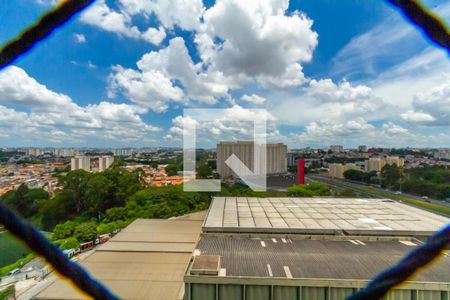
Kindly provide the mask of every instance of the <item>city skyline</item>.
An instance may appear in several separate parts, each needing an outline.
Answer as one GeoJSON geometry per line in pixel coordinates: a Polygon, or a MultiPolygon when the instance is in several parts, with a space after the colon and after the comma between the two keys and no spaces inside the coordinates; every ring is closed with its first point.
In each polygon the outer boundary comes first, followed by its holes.
{"type": "MultiPolygon", "coordinates": [[[[435,47],[394,9],[384,2],[359,2],[355,3],[272,1],[263,6],[259,1],[210,1],[192,0],[187,9],[176,1],[170,10],[163,1],[141,1],[142,7],[134,1],[122,0],[116,2],[100,0],[11,66],[0,72],[0,147],[48,146],[65,147],[120,147],[181,146],[181,127],[187,120],[183,116],[183,108],[219,108],[229,110],[230,114],[246,114],[250,108],[266,108],[272,123],[268,133],[268,142],[283,142],[291,148],[337,144],[355,147],[362,143],[387,147],[448,147],[450,143],[449,127],[450,113],[450,63],[444,50],[435,47]],[[386,38],[388,31],[397,33],[386,38]]],[[[4,24],[0,30],[0,43],[13,38],[20,28],[27,26],[57,1],[23,0],[3,5],[8,13],[1,19],[4,24]]],[[[235,129],[223,125],[228,121],[225,117],[209,128],[211,141],[200,141],[198,146],[213,148],[216,140],[235,134],[235,129]]],[[[450,16],[450,5],[444,1],[429,0],[423,3],[445,20],[450,16]]]]}

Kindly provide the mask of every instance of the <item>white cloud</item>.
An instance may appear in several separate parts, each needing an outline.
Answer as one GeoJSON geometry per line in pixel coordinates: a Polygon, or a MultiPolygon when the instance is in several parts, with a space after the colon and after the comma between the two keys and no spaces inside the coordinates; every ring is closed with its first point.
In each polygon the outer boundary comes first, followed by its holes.
{"type": "Polygon", "coordinates": [[[361,99],[368,98],[372,97],[372,93],[371,89],[367,86],[362,85],[352,86],[349,82],[345,81],[340,82],[337,86],[331,79],[322,79],[320,80],[311,80],[306,90],[309,95],[321,101],[326,102],[341,102],[356,101],[361,99]]]}
{"type": "Polygon", "coordinates": [[[384,124],[383,124],[382,128],[387,132],[389,133],[396,134],[401,134],[408,133],[408,130],[398,125],[391,122],[389,122],[384,124]]]}
{"type": "Polygon", "coordinates": [[[270,141],[278,140],[282,138],[280,133],[276,127],[275,117],[269,112],[265,110],[252,110],[244,108],[238,105],[233,105],[232,107],[226,108],[218,112],[219,116],[212,121],[199,121],[189,116],[177,116],[172,121],[172,126],[165,137],[168,141],[181,141],[181,136],[185,130],[192,130],[194,126],[196,129],[197,143],[201,145],[205,143],[211,145],[223,140],[253,140],[254,130],[254,123],[266,120],[267,132],[266,138],[270,141]]]}
{"type": "Polygon", "coordinates": [[[160,45],[162,41],[166,38],[166,33],[163,27],[161,25],[158,29],[156,28],[151,27],[146,30],[142,35],[142,38],[150,42],[155,45],[160,45]]]}
{"type": "Polygon", "coordinates": [[[203,0],[173,0],[169,1],[165,0],[119,0],[123,10],[132,15],[142,14],[148,17],[151,13],[155,14],[163,26],[168,29],[173,29],[175,25],[185,30],[191,31],[197,29],[200,24],[200,19],[204,11],[203,0]]]}
{"type": "Polygon", "coordinates": [[[83,107],[73,102],[69,96],[52,91],[32,78],[22,69],[12,65],[0,73],[0,103],[11,104],[15,106],[24,106],[29,112],[22,112],[0,105],[0,126],[3,131],[38,139],[53,141],[72,140],[94,137],[99,140],[106,139],[114,139],[141,140],[160,129],[144,122],[140,116],[146,113],[147,109],[135,105],[110,103],[104,101],[97,104],[88,105],[83,107]]]}
{"type": "Polygon", "coordinates": [[[137,62],[138,70],[126,69],[119,67],[115,67],[115,73],[111,76],[113,89],[123,89],[128,97],[133,101],[151,108],[155,111],[161,112],[166,110],[170,101],[180,102],[189,98],[205,103],[216,103],[219,98],[228,96],[228,91],[231,84],[218,73],[213,73],[203,72],[193,63],[182,38],[178,37],[170,40],[168,47],[157,51],[153,51],[146,54],[137,62]],[[185,91],[174,84],[175,79],[180,82],[185,91]]]}
{"type": "Polygon", "coordinates": [[[75,41],[75,42],[80,43],[84,43],[86,42],[86,38],[85,35],[77,33],[75,33],[74,35],[73,33],[73,37],[75,41]]]}
{"type": "Polygon", "coordinates": [[[221,71],[227,76],[245,75],[255,79],[264,86],[275,85],[280,87],[297,86],[305,81],[299,62],[306,62],[311,60],[313,51],[317,44],[318,34],[311,29],[312,21],[304,15],[296,13],[289,15],[285,15],[289,2],[276,0],[268,1],[260,1],[256,0],[244,1],[231,0],[223,1],[218,0],[214,6],[205,11],[203,24],[196,40],[203,61],[209,64],[212,69],[221,71]]]}
{"type": "Polygon", "coordinates": [[[140,38],[141,34],[138,28],[132,25],[132,21],[130,16],[125,13],[119,12],[111,9],[105,2],[105,0],[99,0],[81,14],[80,20],[85,23],[92,25],[107,31],[116,33],[122,36],[134,38],[140,38]]]}
{"type": "MultiPolygon", "coordinates": [[[[434,121],[430,124],[441,126],[450,126],[450,77],[444,82],[426,91],[417,94],[413,101],[413,105],[414,109],[427,115],[431,117],[428,121],[434,121]]],[[[418,112],[415,113],[417,116],[418,112]]]]}
{"type": "Polygon", "coordinates": [[[417,122],[430,122],[435,120],[436,119],[432,116],[426,113],[420,112],[416,112],[412,110],[410,110],[405,113],[403,113],[400,115],[402,119],[406,121],[417,122]]]}
{"type": "Polygon", "coordinates": [[[258,105],[263,104],[267,101],[267,99],[258,95],[254,94],[250,95],[244,94],[241,98],[241,100],[245,101],[249,103],[258,105]]]}

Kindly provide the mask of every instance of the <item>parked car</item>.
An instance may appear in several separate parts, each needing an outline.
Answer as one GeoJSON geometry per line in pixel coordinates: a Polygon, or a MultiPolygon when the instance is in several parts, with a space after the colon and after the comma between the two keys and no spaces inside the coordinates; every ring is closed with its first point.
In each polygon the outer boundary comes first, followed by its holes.
{"type": "Polygon", "coordinates": [[[7,274],[10,276],[16,275],[16,274],[20,273],[20,269],[18,268],[12,270],[7,274]]]}

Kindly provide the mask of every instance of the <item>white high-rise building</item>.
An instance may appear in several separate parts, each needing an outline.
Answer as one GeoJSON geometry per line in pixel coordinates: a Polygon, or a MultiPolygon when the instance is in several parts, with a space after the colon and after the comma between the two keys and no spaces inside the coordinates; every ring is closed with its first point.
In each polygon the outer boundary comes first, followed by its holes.
{"type": "MultiPolygon", "coordinates": [[[[221,178],[224,179],[231,176],[235,178],[236,174],[226,165],[225,161],[233,154],[237,156],[247,168],[255,172],[254,159],[254,154],[255,148],[253,142],[245,141],[239,141],[235,142],[220,142],[217,146],[217,170],[221,178]]],[[[287,172],[287,146],[281,143],[276,144],[266,144],[266,174],[279,174],[287,172]]],[[[257,170],[263,170],[263,166],[258,166],[257,170]]]]}
{"type": "Polygon", "coordinates": [[[71,168],[72,172],[74,170],[82,169],[86,171],[90,171],[91,167],[90,166],[90,157],[84,156],[76,156],[71,159],[71,168]]]}
{"type": "Polygon", "coordinates": [[[99,166],[98,170],[101,172],[105,170],[111,166],[114,161],[114,157],[112,156],[103,156],[99,157],[99,166]]]}
{"type": "Polygon", "coordinates": [[[331,145],[330,147],[330,151],[334,153],[339,153],[343,152],[343,146],[341,145],[331,145]]]}

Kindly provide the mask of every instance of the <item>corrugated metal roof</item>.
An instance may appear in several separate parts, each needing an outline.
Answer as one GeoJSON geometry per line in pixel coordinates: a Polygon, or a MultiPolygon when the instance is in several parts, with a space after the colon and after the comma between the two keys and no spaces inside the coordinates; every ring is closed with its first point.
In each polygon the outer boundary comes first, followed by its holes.
{"type": "MultiPolygon", "coordinates": [[[[328,239],[316,240],[285,238],[274,237],[270,238],[259,238],[233,237],[205,235],[200,240],[197,248],[202,255],[219,255],[221,259],[221,268],[226,269],[226,276],[289,278],[291,274],[293,278],[344,279],[368,280],[380,272],[398,262],[407,252],[412,250],[415,246],[408,246],[398,241],[341,240],[332,240],[328,239]]],[[[450,259],[447,255],[443,257],[429,268],[420,272],[413,281],[434,282],[450,282],[450,259]]],[[[416,242],[416,246],[420,243],[416,242]]]]}
{"type": "MultiPolygon", "coordinates": [[[[95,253],[86,259],[82,264],[93,276],[101,281],[122,299],[181,299],[184,291],[183,276],[201,232],[202,214],[195,214],[195,216],[168,220],[159,220],[138,219],[108,242],[98,248],[95,253]]],[[[36,296],[35,299],[55,299],[66,300],[87,298],[64,280],[58,280],[36,296]]]]}
{"type": "Polygon", "coordinates": [[[350,234],[377,235],[430,235],[450,221],[450,219],[416,208],[387,199],[325,198],[257,198],[235,197],[215,197],[209,211],[202,231],[209,232],[252,232],[334,234],[344,231],[350,234]]]}

